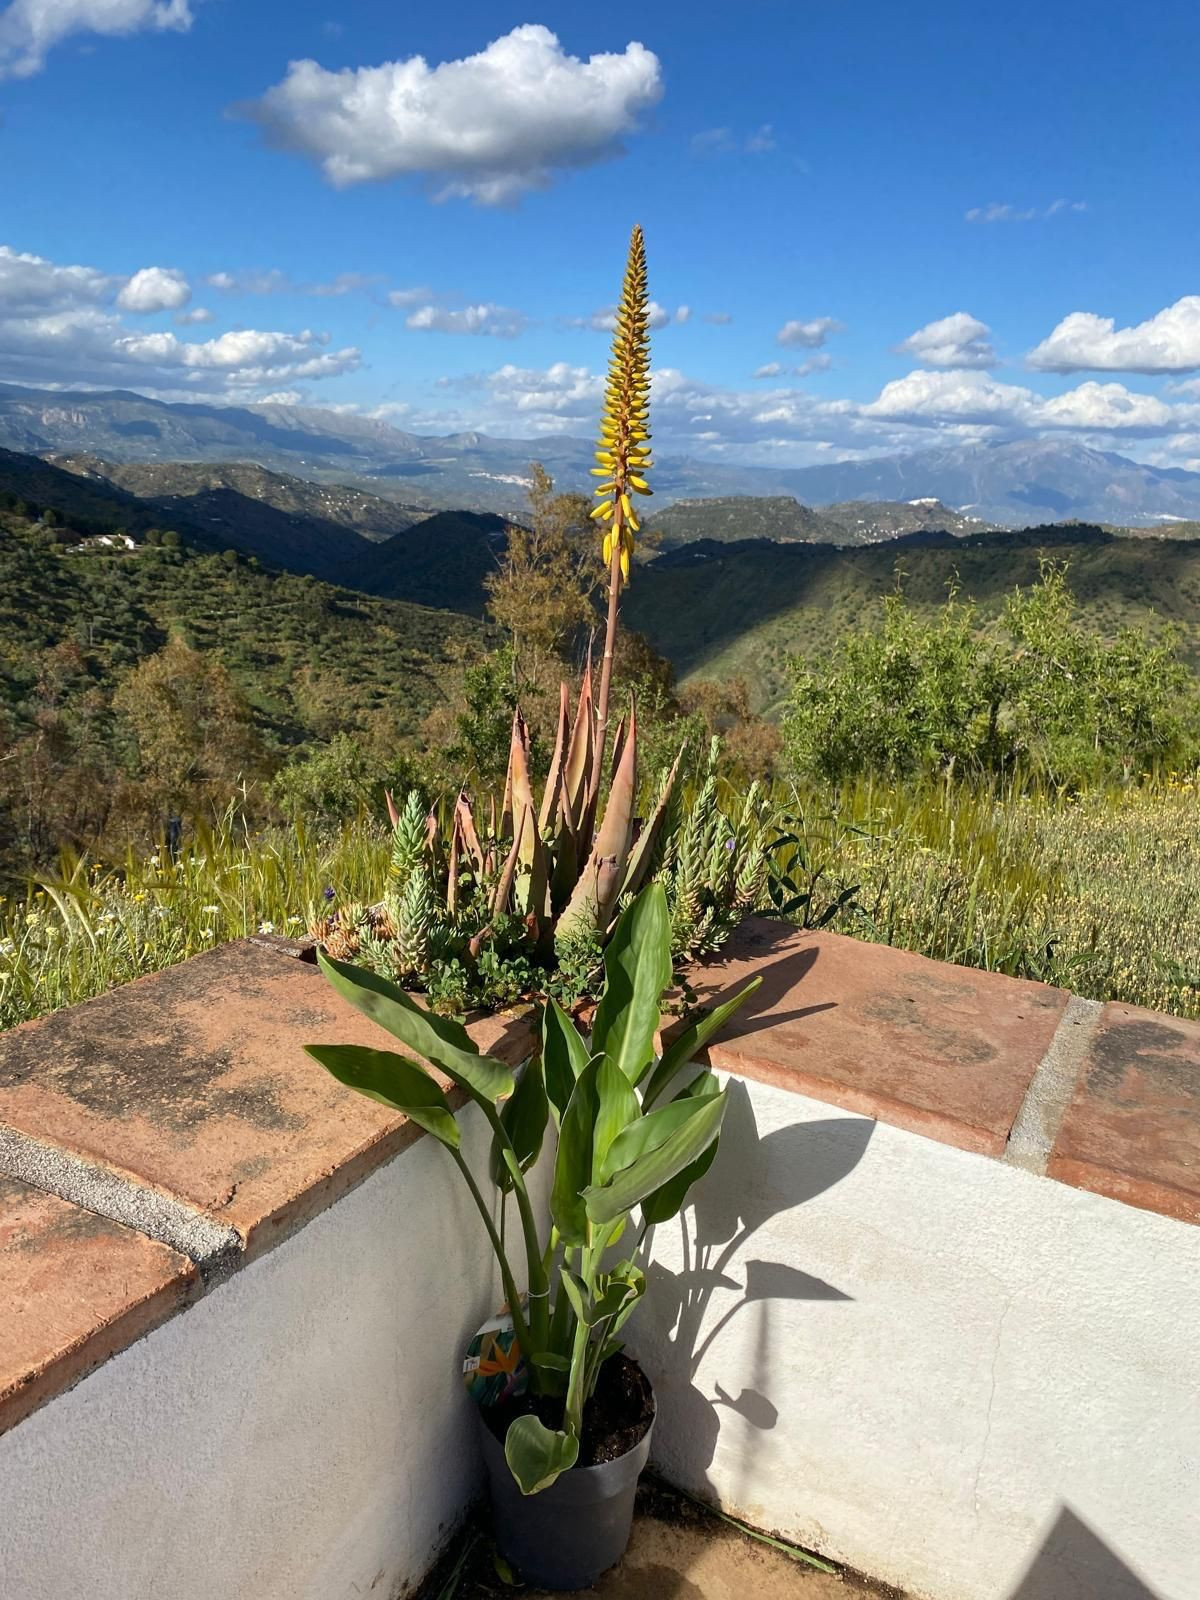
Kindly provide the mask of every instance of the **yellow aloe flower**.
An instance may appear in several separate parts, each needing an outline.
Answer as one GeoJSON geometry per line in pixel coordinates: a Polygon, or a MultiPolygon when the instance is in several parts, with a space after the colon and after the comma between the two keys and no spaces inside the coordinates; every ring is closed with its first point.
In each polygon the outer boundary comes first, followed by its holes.
{"type": "Polygon", "coordinates": [[[595,492],[601,501],[591,515],[603,523],[602,555],[616,582],[628,582],[638,520],[631,496],[651,494],[644,472],[652,466],[647,425],[649,410],[649,338],[647,281],[644,242],[641,226],[633,227],[622,293],[616,316],[604,406],[593,475],[604,479],[595,492]]]}

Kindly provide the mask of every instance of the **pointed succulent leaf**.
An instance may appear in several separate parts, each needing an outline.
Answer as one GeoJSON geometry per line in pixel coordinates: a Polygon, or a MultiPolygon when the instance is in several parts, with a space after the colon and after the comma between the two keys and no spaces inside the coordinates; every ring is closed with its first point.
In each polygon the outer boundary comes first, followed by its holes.
{"type": "Polygon", "coordinates": [[[418,1006],[403,990],[373,972],[331,959],[318,951],[318,965],[337,992],[367,1016],[391,1033],[416,1055],[436,1066],[477,1101],[493,1105],[513,1092],[514,1082],[511,1070],[501,1061],[481,1055],[463,1026],[453,1020],[435,1015],[418,1006]]]}
{"type": "Polygon", "coordinates": [[[532,1495],[550,1486],[562,1472],[572,1467],[578,1457],[579,1441],[574,1435],[547,1429],[534,1415],[525,1415],[515,1419],[509,1426],[505,1441],[505,1457],[513,1476],[524,1495],[532,1495]]]}
{"type": "Polygon", "coordinates": [[[404,1114],[452,1150],[460,1145],[459,1129],[443,1090],[418,1064],[396,1053],[351,1045],[306,1045],[304,1049],[342,1084],[368,1097],[404,1114]]]}
{"type": "Polygon", "coordinates": [[[660,792],[653,811],[643,827],[630,854],[625,877],[620,890],[620,897],[639,891],[647,875],[667,819],[679,768],[686,749],[686,743],[680,749],[660,792]]]}
{"type": "Polygon", "coordinates": [[[683,1067],[690,1063],[709,1040],[722,1029],[731,1016],[762,986],[762,976],[756,976],[734,997],[718,1006],[683,1030],[667,1047],[650,1078],[643,1095],[643,1105],[649,1109],[683,1067]]]}
{"type": "Polygon", "coordinates": [[[569,688],[565,680],[560,683],[560,703],[555,743],[538,816],[539,833],[544,834],[553,825],[559,806],[559,799],[563,784],[569,735],[570,717],[569,688]]]}
{"type": "Polygon", "coordinates": [[[510,1165],[504,1157],[514,1157],[520,1172],[528,1171],[540,1154],[549,1114],[541,1058],[535,1058],[526,1063],[512,1095],[501,1108],[500,1121],[509,1144],[505,1146],[499,1135],[494,1135],[491,1156],[491,1173],[493,1181],[503,1193],[511,1192],[514,1181],[510,1165]]]}
{"type": "Polygon", "coordinates": [[[653,1060],[655,1037],[660,1019],[661,995],[671,982],[670,917],[663,885],[653,882],[622,912],[604,956],[605,983],[593,1024],[593,1049],[601,1051],[622,1070],[631,1083],[638,1083],[653,1060]]]}
{"type": "MultiPolygon", "coordinates": [[[[590,1187],[582,1194],[587,1216],[593,1224],[603,1225],[626,1213],[661,1188],[698,1157],[718,1136],[726,1105],[726,1095],[722,1093],[710,1099],[697,1099],[684,1123],[673,1130],[663,1143],[648,1149],[602,1185],[590,1187]]],[[[656,1111],[642,1121],[664,1114],[656,1111]]],[[[625,1137],[633,1130],[627,1128],[625,1137]]]]}
{"type": "Polygon", "coordinates": [[[559,920],[559,936],[592,931],[603,932],[607,930],[627,868],[632,840],[637,781],[637,736],[636,709],[631,705],[629,728],[608,796],[603,818],[590,856],[571,899],[559,920]]]}

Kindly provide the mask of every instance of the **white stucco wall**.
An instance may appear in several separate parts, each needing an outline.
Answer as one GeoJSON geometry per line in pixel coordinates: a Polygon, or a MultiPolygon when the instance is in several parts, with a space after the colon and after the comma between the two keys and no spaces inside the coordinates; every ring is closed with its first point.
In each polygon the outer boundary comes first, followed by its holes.
{"type": "MultiPolygon", "coordinates": [[[[390,1600],[423,1575],[479,1487],[477,1442],[458,1370],[466,1339],[499,1302],[483,1227],[448,1153],[423,1138],[297,1234],[0,1439],[0,1598],[12,1600],[390,1600]]],[[[487,1160],[476,1117],[463,1118],[476,1159],[487,1160]]]]}
{"type": "MultiPolygon", "coordinates": [[[[1200,1231],[771,1088],[735,1082],[723,1146],[693,1209],[655,1237],[651,1298],[628,1331],[659,1389],[656,1459],[669,1478],[748,1517],[930,1600],[1198,1600],[1200,1586],[1200,1231]]],[[[464,1340],[500,1300],[480,1222],[445,1151],[424,1138],[277,1249],[0,1439],[0,1600],[392,1600],[425,1571],[479,1486],[473,1417],[456,1372],[464,1340]]],[[[469,1144],[481,1162],[487,1146],[468,1117],[469,1144]]]]}
{"type": "Polygon", "coordinates": [[[660,1406],[654,1454],[666,1476],[748,1518],[931,1600],[1196,1600],[1200,1595],[1200,1231],[760,1084],[737,1084],[721,1150],[692,1211],[656,1236],[653,1293],[631,1341],[657,1380],[660,1406]],[[684,1272],[691,1277],[690,1303],[679,1311],[684,1272]]]}

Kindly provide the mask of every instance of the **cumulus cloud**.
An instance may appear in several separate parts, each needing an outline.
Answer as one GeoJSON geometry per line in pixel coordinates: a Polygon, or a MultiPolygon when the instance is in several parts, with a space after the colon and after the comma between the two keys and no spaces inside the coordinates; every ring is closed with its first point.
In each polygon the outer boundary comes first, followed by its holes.
{"type": "Polygon", "coordinates": [[[788,367],[776,360],[762,365],[753,372],[752,376],[755,380],[772,379],[787,375],[804,377],[816,372],[828,370],[832,365],[832,357],[827,353],[819,353],[799,364],[788,367]]]}
{"type": "Polygon", "coordinates": [[[517,336],[526,326],[527,318],[519,311],[493,304],[481,303],[457,309],[431,304],[421,306],[411,312],[405,319],[406,326],[415,329],[455,334],[477,335],[510,338],[517,336]]]}
{"type": "Polygon", "coordinates": [[[965,220],[970,223],[983,224],[1014,222],[1026,222],[1049,219],[1067,213],[1081,213],[1087,210],[1087,202],[1060,198],[1043,207],[1019,207],[1008,203],[992,202],[984,206],[973,207],[964,212],[965,220]]]}
{"type": "Polygon", "coordinates": [[[806,321],[790,320],[780,328],[775,341],[781,345],[817,348],[825,344],[830,334],[844,331],[844,325],[829,316],[806,321]]]}
{"type": "Polygon", "coordinates": [[[210,309],[203,307],[196,307],[189,310],[182,311],[175,316],[174,320],[177,325],[184,326],[206,324],[214,320],[214,314],[210,309]]]}
{"type": "Polygon", "coordinates": [[[1031,368],[1061,373],[1086,370],[1124,371],[1147,374],[1183,372],[1200,368],[1200,296],[1186,296],[1140,324],[1118,329],[1114,319],[1087,312],[1072,312],[1027,356],[1027,363],[1031,368]]]}
{"type": "Polygon", "coordinates": [[[188,30],[193,19],[187,0],[13,0],[0,14],[0,77],[28,77],[43,69],[48,51],[75,33],[116,36],[145,31],[188,30]]]}
{"type": "Polygon", "coordinates": [[[978,319],[962,311],[929,323],[912,334],[897,347],[898,351],[912,356],[925,366],[943,368],[986,368],[996,364],[995,352],[989,340],[990,328],[978,319]]]}
{"type": "Polygon", "coordinates": [[[431,66],[421,55],[359,69],[327,70],[312,60],[292,61],[284,79],[243,111],[259,123],[269,143],[310,156],[335,187],[418,175],[433,182],[435,198],[465,197],[484,205],[510,204],[529,190],[548,187],[556,174],[620,154],[622,138],[636,129],[639,116],[661,98],[662,82],[659,59],[640,43],[630,42],[622,53],[595,54],[584,61],[566,53],[551,29],[529,23],[494,41],[476,55],[431,66]]]}
{"type": "Polygon", "coordinates": [[[330,298],[368,290],[384,281],[379,276],[353,272],[342,272],[329,282],[298,282],[279,269],[273,268],[264,270],[242,271],[235,273],[221,271],[210,274],[204,280],[207,285],[224,293],[251,295],[294,294],[330,298]]]}
{"type": "Polygon", "coordinates": [[[175,269],[148,267],[135,272],[117,295],[117,304],[121,309],[138,314],[150,314],[166,310],[179,310],[191,299],[191,289],[184,275],[175,269]]]}
{"type": "Polygon", "coordinates": [[[975,371],[916,371],[886,385],[877,399],[860,408],[864,416],[921,425],[952,423],[969,424],[1011,433],[1069,430],[1087,434],[1142,435],[1165,434],[1191,425],[1198,407],[1171,405],[1154,396],[1135,392],[1118,383],[1086,382],[1058,396],[1044,397],[1026,387],[1003,383],[975,371]]]}
{"type": "MultiPolygon", "coordinates": [[[[332,348],[327,334],[305,329],[298,333],[244,329],[199,342],[181,338],[172,332],[135,332],[123,319],[124,314],[139,315],[183,305],[190,291],[183,276],[172,269],[146,268],[126,278],[83,266],[60,266],[43,258],[0,246],[0,360],[8,377],[35,383],[67,381],[91,385],[122,384],[158,390],[206,383],[213,392],[243,395],[259,386],[335,376],[361,365],[361,353],[354,347],[332,348]]],[[[183,325],[209,319],[198,307],[195,313],[179,312],[183,325]]]]}
{"type": "Polygon", "coordinates": [[[776,360],[762,365],[753,372],[752,377],[757,380],[775,378],[781,376],[785,370],[784,365],[776,360]]]}

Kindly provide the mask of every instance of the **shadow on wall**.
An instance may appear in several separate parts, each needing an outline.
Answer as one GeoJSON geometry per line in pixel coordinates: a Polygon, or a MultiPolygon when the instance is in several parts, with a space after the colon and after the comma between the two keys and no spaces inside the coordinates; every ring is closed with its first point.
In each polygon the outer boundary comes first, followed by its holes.
{"type": "Polygon", "coordinates": [[[1158,1593],[1150,1589],[1102,1539],[1067,1507],[1063,1507],[1024,1576],[1006,1600],[1163,1600],[1158,1593]]]}
{"type": "Polygon", "coordinates": [[[682,1270],[674,1272],[656,1260],[649,1263],[649,1297],[665,1347],[658,1352],[668,1375],[673,1430],[688,1440],[688,1467],[706,1475],[715,1454],[723,1410],[733,1411],[760,1431],[775,1427],[780,1413],[771,1396],[770,1302],[784,1301],[848,1301],[853,1298],[834,1286],[784,1262],[752,1258],[736,1261],[756,1232],[773,1218],[823,1193],[852,1171],[864,1155],[875,1124],[861,1117],[839,1117],[788,1125],[760,1137],[747,1087],[736,1079],[728,1084],[729,1102],[714,1170],[695,1192],[692,1206],[671,1226],[681,1228],[682,1270]],[[707,1396],[695,1381],[705,1355],[730,1323],[753,1306],[758,1307],[751,1386],[734,1395],[715,1385],[715,1396],[707,1396]],[[704,1331],[714,1294],[740,1291],[731,1305],[704,1331]],[[745,1281],[730,1275],[736,1269],[745,1281]]]}

